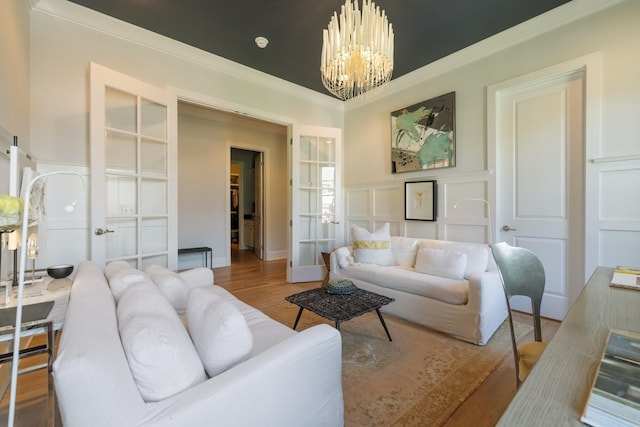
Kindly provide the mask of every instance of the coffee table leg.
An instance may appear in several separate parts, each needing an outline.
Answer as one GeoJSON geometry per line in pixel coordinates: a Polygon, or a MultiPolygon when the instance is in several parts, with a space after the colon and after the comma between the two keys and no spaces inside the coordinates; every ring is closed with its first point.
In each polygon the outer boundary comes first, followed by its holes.
{"type": "Polygon", "coordinates": [[[380,311],[380,309],[376,309],[376,312],[379,318],[386,333],[390,342],[392,339],[389,332],[385,322],[380,311]]]}
{"type": "Polygon", "coordinates": [[[293,326],[293,330],[295,330],[297,326],[302,313],[304,309],[305,308],[301,307],[300,308],[293,326]]]}

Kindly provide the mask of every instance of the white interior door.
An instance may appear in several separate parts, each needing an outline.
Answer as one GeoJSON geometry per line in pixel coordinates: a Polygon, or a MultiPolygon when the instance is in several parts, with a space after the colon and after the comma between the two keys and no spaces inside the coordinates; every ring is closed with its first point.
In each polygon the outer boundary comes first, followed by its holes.
{"type": "Polygon", "coordinates": [[[125,260],[135,267],[143,269],[152,264],[160,264],[172,269],[177,269],[177,99],[166,91],[96,64],[92,63],[90,68],[91,92],[90,120],[91,124],[91,147],[90,154],[91,176],[91,258],[102,265],[111,260],[125,260]]]}
{"type": "Polygon", "coordinates": [[[342,227],[339,226],[342,215],[341,129],[300,126],[295,126],[293,130],[292,149],[291,191],[292,201],[291,237],[289,264],[287,270],[287,281],[292,282],[301,282],[322,280],[326,272],[321,252],[329,252],[335,248],[337,242],[342,243],[342,227]]]}
{"type": "Polygon", "coordinates": [[[259,151],[254,159],[254,168],[255,172],[254,177],[254,188],[255,210],[255,230],[254,251],[257,257],[264,260],[264,178],[264,153],[259,151]]]}
{"type": "MultiPolygon", "coordinates": [[[[584,138],[583,71],[504,88],[496,95],[496,210],[497,240],[529,249],[540,258],[545,268],[546,285],[541,314],[549,318],[562,319],[584,285],[584,138]]],[[[530,312],[530,302],[515,299],[513,308],[530,312]]]]}

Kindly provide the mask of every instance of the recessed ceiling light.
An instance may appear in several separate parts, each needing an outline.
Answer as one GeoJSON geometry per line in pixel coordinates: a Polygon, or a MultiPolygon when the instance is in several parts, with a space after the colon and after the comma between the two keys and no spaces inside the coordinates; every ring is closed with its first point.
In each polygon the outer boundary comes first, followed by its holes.
{"type": "Polygon", "coordinates": [[[268,45],[269,41],[265,37],[259,36],[260,37],[256,37],[255,40],[256,45],[260,48],[264,48],[268,45]]]}

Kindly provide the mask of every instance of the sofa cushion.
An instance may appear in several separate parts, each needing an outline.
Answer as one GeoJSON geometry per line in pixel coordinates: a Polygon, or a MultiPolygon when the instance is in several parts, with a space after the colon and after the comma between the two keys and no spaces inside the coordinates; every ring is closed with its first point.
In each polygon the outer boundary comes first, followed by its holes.
{"type": "Polygon", "coordinates": [[[392,236],[390,241],[391,243],[391,250],[397,265],[408,267],[412,267],[415,265],[417,252],[420,240],[415,238],[398,236],[392,236]]]}
{"type": "Polygon", "coordinates": [[[143,399],[148,402],[162,400],[202,382],[206,380],[206,375],[202,364],[188,334],[174,309],[161,292],[152,282],[147,281],[128,288],[121,297],[117,307],[118,326],[122,343],[132,375],[143,399]]]}
{"type": "Polygon", "coordinates": [[[202,287],[206,287],[210,286],[214,284],[214,275],[212,269],[203,267],[199,267],[179,272],[178,275],[188,284],[189,288],[202,287]]]}
{"type": "Polygon", "coordinates": [[[189,286],[183,278],[177,273],[159,265],[150,265],[144,272],[149,276],[162,292],[178,313],[181,314],[186,311],[187,303],[187,298],[189,290],[189,286]]]}
{"type": "Polygon", "coordinates": [[[133,268],[127,264],[126,266],[111,270],[109,276],[107,276],[110,288],[116,302],[117,303],[126,290],[132,285],[146,281],[151,282],[151,278],[143,272],[133,268]]]}
{"type": "Polygon", "coordinates": [[[150,313],[156,313],[161,314],[167,311],[168,302],[164,296],[148,276],[146,280],[138,282],[133,286],[127,288],[117,303],[116,309],[119,324],[126,322],[131,318],[141,314],[150,313]]]}
{"type": "Polygon", "coordinates": [[[238,309],[245,319],[253,337],[253,346],[250,357],[257,355],[279,343],[299,333],[279,322],[274,320],[262,312],[238,299],[225,289],[215,285],[205,289],[231,304],[238,309]]]}
{"type": "Polygon", "coordinates": [[[381,265],[394,265],[395,261],[391,251],[390,241],[389,224],[385,223],[382,227],[378,228],[375,232],[371,232],[356,225],[352,225],[351,229],[354,252],[354,258],[357,263],[369,263],[381,265]]]}
{"type": "Polygon", "coordinates": [[[473,274],[484,272],[487,270],[489,255],[489,249],[487,245],[475,243],[448,241],[441,240],[421,239],[419,248],[426,248],[441,249],[463,253],[467,255],[467,263],[464,275],[465,278],[469,278],[473,274]]]}
{"type": "Polygon", "coordinates": [[[381,266],[369,264],[358,264],[345,267],[342,271],[342,276],[357,281],[353,283],[358,286],[357,279],[387,288],[422,296],[450,304],[462,305],[468,303],[469,287],[469,282],[464,279],[458,280],[416,272],[413,268],[394,266],[381,266]]]}
{"type": "Polygon", "coordinates": [[[435,275],[453,279],[463,279],[467,262],[467,255],[463,253],[441,249],[435,249],[423,247],[418,250],[415,267],[416,271],[422,273],[435,275]]]}
{"type": "Polygon", "coordinates": [[[187,322],[192,340],[208,375],[212,377],[247,359],[251,352],[253,345],[253,337],[245,319],[238,309],[224,299],[205,289],[197,288],[190,291],[188,299],[187,312],[187,322]]]}

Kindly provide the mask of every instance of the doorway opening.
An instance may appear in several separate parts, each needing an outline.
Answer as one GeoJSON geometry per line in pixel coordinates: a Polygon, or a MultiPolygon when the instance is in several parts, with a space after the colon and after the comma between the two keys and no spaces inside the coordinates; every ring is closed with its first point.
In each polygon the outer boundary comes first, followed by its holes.
{"type": "MultiPolygon", "coordinates": [[[[231,243],[233,230],[233,239],[238,245],[244,241],[245,215],[251,215],[254,209],[250,201],[247,207],[239,202],[242,196],[238,191],[237,212],[237,225],[231,226],[232,199],[230,190],[232,182],[231,171],[231,149],[238,149],[262,153],[264,161],[264,180],[260,187],[265,196],[263,212],[261,218],[262,233],[257,233],[257,237],[263,236],[261,245],[254,243],[254,248],[262,248],[262,260],[286,259],[288,239],[288,192],[288,188],[287,145],[288,127],[227,111],[217,110],[202,104],[195,104],[182,101],[179,105],[178,183],[180,243],[182,247],[207,246],[213,248],[213,263],[214,267],[232,265],[231,243]]],[[[245,164],[240,175],[248,174],[255,166],[240,159],[245,164]]],[[[244,187],[242,180],[238,175],[238,183],[244,187]]],[[[183,256],[185,265],[188,260],[183,256]]],[[[191,268],[189,264],[182,268],[191,268]]]]}
{"type": "Polygon", "coordinates": [[[230,147],[230,209],[231,263],[236,258],[233,254],[237,251],[245,251],[253,254],[259,259],[264,259],[264,232],[263,228],[264,208],[264,152],[232,147],[230,147]]]}

